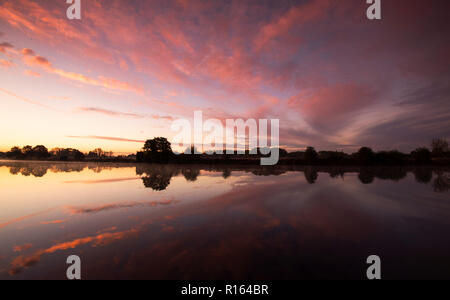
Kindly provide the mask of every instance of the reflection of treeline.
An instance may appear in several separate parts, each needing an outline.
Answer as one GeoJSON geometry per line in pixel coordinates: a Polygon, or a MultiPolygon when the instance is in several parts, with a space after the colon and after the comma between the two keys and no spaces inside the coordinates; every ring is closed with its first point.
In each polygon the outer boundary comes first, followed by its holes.
{"type": "Polygon", "coordinates": [[[435,191],[440,192],[450,191],[450,169],[446,167],[439,168],[410,166],[396,167],[374,167],[352,166],[310,166],[290,165],[274,166],[240,165],[227,165],[219,164],[215,165],[207,164],[199,165],[149,164],[125,165],[121,163],[44,163],[12,162],[1,162],[0,167],[5,166],[10,168],[10,173],[15,175],[20,174],[27,176],[43,177],[49,171],[54,173],[65,172],[80,172],[87,169],[97,173],[107,170],[124,167],[136,167],[136,174],[140,176],[145,187],[158,191],[164,190],[170,185],[172,177],[183,176],[187,182],[196,182],[202,171],[215,173],[225,179],[229,178],[234,172],[241,172],[250,173],[256,176],[278,176],[290,172],[302,172],[307,182],[313,184],[318,180],[319,174],[328,174],[331,178],[343,177],[349,173],[358,174],[359,181],[364,184],[372,184],[376,179],[383,180],[399,181],[407,177],[411,172],[417,182],[427,184],[431,183],[435,191]]]}
{"type": "Polygon", "coordinates": [[[436,192],[445,192],[450,190],[450,174],[448,169],[435,169],[428,167],[353,167],[337,166],[333,167],[315,166],[281,166],[277,167],[243,166],[232,166],[226,167],[222,165],[210,166],[212,165],[191,165],[153,164],[140,164],[136,166],[136,174],[142,177],[144,187],[159,191],[165,190],[170,185],[172,177],[180,176],[181,175],[189,182],[195,182],[202,171],[217,172],[222,172],[221,176],[226,179],[232,175],[232,172],[249,172],[257,176],[278,176],[290,172],[303,172],[307,182],[313,184],[319,179],[319,173],[324,173],[333,178],[340,177],[344,177],[346,173],[358,173],[358,177],[361,183],[366,184],[372,184],[376,179],[383,180],[399,181],[405,179],[411,171],[417,182],[427,184],[431,182],[433,187],[436,192]],[[433,172],[436,177],[433,182],[433,172]]]}
{"type": "Polygon", "coordinates": [[[34,162],[28,162],[12,161],[10,162],[0,162],[0,167],[8,167],[11,174],[15,175],[20,174],[24,176],[28,176],[32,175],[35,177],[42,177],[49,172],[56,173],[68,173],[75,172],[79,173],[86,169],[90,170],[96,173],[99,173],[105,170],[109,170],[125,166],[121,163],[119,164],[91,163],[79,163],[75,162],[65,163],[56,163],[34,162]]]}
{"type": "Polygon", "coordinates": [[[45,146],[39,145],[34,147],[30,146],[25,146],[22,148],[18,147],[14,147],[9,151],[5,153],[0,152],[0,158],[4,158],[14,160],[30,160],[53,161],[87,161],[110,162],[131,162],[135,161],[135,155],[123,156],[114,156],[112,152],[103,151],[102,149],[98,148],[87,153],[84,153],[76,149],[70,148],[55,148],[49,151],[45,146]]]}
{"type": "MultiPolygon", "coordinates": [[[[431,150],[424,147],[419,148],[407,154],[395,150],[391,151],[383,151],[375,152],[371,148],[365,147],[360,148],[357,152],[350,154],[340,151],[322,151],[318,152],[312,147],[308,147],[305,151],[289,152],[283,149],[279,149],[280,159],[278,165],[354,165],[374,166],[379,165],[391,166],[414,165],[450,165],[450,153],[448,143],[442,139],[434,139],[431,144],[431,150]]],[[[183,153],[175,155],[172,150],[171,144],[167,139],[159,137],[151,140],[147,140],[142,150],[136,154],[137,162],[158,163],[197,164],[201,163],[206,164],[260,164],[260,160],[264,155],[260,153],[260,149],[256,149],[258,154],[251,154],[248,150],[243,154],[216,154],[210,155],[206,153],[198,153],[194,147],[189,148],[183,153]]]]}
{"type": "Polygon", "coordinates": [[[181,168],[174,165],[163,164],[151,165],[143,165],[141,164],[136,166],[136,174],[142,177],[143,182],[145,187],[150,188],[158,191],[165,190],[171,182],[171,178],[175,176],[183,175],[187,181],[195,182],[200,174],[202,168],[194,167],[195,166],[181,168]]]}

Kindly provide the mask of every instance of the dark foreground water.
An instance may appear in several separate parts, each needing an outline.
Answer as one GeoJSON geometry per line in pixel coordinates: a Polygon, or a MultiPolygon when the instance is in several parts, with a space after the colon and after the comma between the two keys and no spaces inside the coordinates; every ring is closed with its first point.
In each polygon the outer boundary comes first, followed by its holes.
{"type": "Polygon", "coordinates": [[[381,257],[383,278],[450,278],[450,173],[446,169],[410,168],[286,168],[179,166],[163,166],[112,164],[0,162],[0,279],[66,279],[66,260],[69,255],[78,255],[82,260],[82,279],[330,279],[366,278],[367,257],[374,254],[381,257]]]}

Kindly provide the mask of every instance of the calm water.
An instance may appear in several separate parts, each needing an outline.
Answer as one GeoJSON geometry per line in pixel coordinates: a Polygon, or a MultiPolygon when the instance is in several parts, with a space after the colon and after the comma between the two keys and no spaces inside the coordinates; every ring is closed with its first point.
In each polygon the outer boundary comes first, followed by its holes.
{"type": "Polygon", "coordinates": [[[239,279],[365,278],[367,256],[375,254],[382,258],[383,278],[450,278],[450,175],[449,170],[384,168],[372,169],[348,168],[281,168],[277,169],[250,167],[160,166],[115,164],[0,162],[0,279],[65,279],[67,256],[75,254],[82,259],[82,275],[84,279],[239,279]]]}

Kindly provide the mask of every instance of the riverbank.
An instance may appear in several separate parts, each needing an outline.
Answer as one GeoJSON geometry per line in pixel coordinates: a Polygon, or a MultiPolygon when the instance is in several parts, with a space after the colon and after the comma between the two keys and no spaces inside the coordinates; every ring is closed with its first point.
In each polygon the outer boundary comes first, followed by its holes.
{"type": "MultiPolygon", "coordinates": [[[[127,164],[140,163],[165,164],[169,164],[190,165],[194,164],[211,165],[260,165],[261,160],[261,156],[233,155],[216,155],[212,156],[204,155],[186,155],[176,156],[164,162],[152,161],[137,161],[136,159],[120,158],[88,159],[73,160],[39,159],[12,159],[0,158],[0,161],[23,162],[40,162],[63,163],[77,162],[86,163],[114,163],[127,164]]],[[[387,159],[379,161],[372,161],[364,162],[352,157],[342,157],[338,159],[334,158],[317,158],[313,160],[297,157],[280,157],[278,163],[271,167],[284,166],[351,166],[404,166],[428,166],[432,167],[441,166],[450,166],[450,158],[434,158],[427,162],[418,162],[411,158],[405,156],[403,159],[387,159]]]]}

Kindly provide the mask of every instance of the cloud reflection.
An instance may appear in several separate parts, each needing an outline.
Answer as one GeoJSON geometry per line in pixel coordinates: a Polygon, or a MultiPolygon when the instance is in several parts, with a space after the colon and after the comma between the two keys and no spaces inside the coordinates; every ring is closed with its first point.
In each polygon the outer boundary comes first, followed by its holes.
{"type": "Polygon", "coordinates": [[[24,270],[22,269],[28,268],[38,263],[43,255],[65,250],[70,249],[74,249],[80,246],[89,244],[93,247],[105,246],[117,241],[128,238],[137,236],[138,232],[138,228],[133,228],[128,230],[117,232],[108,232],[99,234],[95,236],[91,236],[77,239],[70,241],[56,244],[46,249],[42,249],[37,251],[31,255],[27,256],[20,256],[15,258],[11,263],[11,267],[9,273],[10,275],[14,275],[18,274],[24,270]]]}
{"type": "Polygon", "coordinates": [[[179,203],[180,201],[175,200],[171,199],[165,199],[161,200],[148,202],[141,202],[119,203],[107,204],[99,206],[91,207],[67,207],[66,210],[71,214],[86,214],[97,213],[111,210],[127,208],[142,207],[146,206],[151,207],[155,207],[161,205],[167,205],[179,203]]]}

